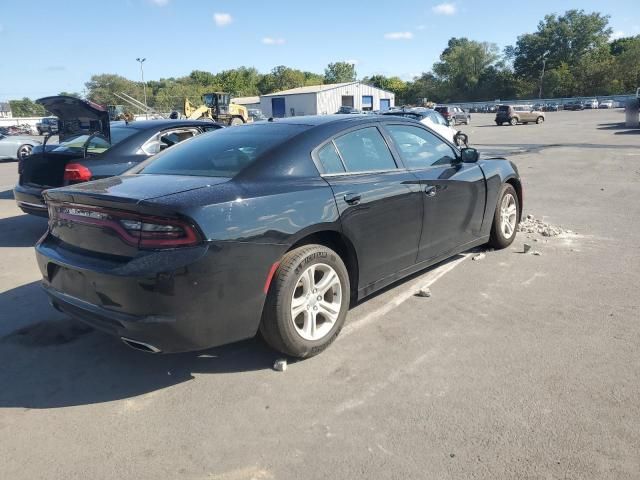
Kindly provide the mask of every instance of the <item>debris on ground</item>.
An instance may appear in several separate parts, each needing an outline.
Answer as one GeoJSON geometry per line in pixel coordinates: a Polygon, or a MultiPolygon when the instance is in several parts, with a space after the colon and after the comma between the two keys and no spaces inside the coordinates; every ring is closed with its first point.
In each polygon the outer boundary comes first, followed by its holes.
{"type": "Polygon", "coordinates": [[[532,251],[531,253],[535,256],[540,256],[542,255],[540,251],[532,251]]]}
{"type": "Polygon", "coordinates": [[[416,296],[426,298],[431,297],[431,292],[429,288],[427,287],[423,287],[425,288],[420,288],[416,294],[416,296]]]}
{"type": "Polygon", "coordinates": [[[274,364],[273,368],[277,371],[283,372],[287,370],[287,360],[285,359],[277,359],[274,364]]]}
{"type": "Polygon", "coordinates": [[[542,220],[537,219],[532,215],[530,214],[518,224],[517,230],[520,232],[532,234],[539,234],[546,237],[552,237],[560,235],[564,233],[574,233],[569,230],[543,222],[542,220]]]}
{"type": "Polygon", "coordinates": [[[478,253],[472,257],[472,260],[477,261],[483,260],[486,256],[485,253],[478,253]]]}
{"type": "Polygon", "coordinates": [[[523,246],[523,253],[528,253],[531,249],[531,245],[530,245],[526,243],[523,246]]]}

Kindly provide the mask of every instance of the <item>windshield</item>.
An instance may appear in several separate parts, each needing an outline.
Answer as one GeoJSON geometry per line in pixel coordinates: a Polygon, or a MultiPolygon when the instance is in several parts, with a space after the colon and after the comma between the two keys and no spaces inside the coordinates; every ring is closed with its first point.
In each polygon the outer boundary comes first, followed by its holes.
{"type": "Polygon", "coordinates": [[[218,177],[233,177],[250,165],[262,154],[309,127],[305,125],[297,125],[270,123],[261,123],[223,129],[196,137],[189,141],[177,145],[159,154],[138,173],[145,174],[153,174],[218,177]]]}

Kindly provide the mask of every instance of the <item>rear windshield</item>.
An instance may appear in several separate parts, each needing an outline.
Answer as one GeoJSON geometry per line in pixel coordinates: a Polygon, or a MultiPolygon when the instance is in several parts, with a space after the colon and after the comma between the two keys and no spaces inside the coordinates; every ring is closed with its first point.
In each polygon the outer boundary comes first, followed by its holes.
{"type": "Polygon", "coordinates": [[[218,177],[233,177],[250,165],[262,154],[308,128],[306,125],[299,125],[268,123],[263,123],[222,129],[195,137],[189,141],[177,145],[159,154],[144,168],[138,173],[145,174],[153,174],[218,177]]]}
{"type": "Polygon", "coordinates": [[[498,110],[501,111],[508,111],[510,107],[511,106],[506,105],[503,105],[499,106],[498,110]]]}
{"type": "Polygon", "coordinates": [[[439,112],[446,112],[448,111],[448,107],[436,107],[435,110],[439,112]]]}
{"type": "Polygon", "coordinates": [[[132,128],[110,127],[111,143],[99,136],[95,136],[90,139],[90,135],[85,134],[81,134],[68,138],[53,149],[52,152],[82,152],[86,144],[88,153],[93,153],[95,154],[102,153],[121,142],[138,131],[132,128]]]}

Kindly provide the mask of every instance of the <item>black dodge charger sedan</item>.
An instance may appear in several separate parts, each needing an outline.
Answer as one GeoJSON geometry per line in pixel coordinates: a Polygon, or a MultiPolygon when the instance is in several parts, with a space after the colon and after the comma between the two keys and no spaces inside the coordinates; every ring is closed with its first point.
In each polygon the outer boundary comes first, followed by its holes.
{"type": "Polygon", "coordinates": [[[477,150],[459,149],[416,121],[400,117],[348,115],[280,119],[207,133],[167,150],[121,176],[45,191],[49,215],[49,230],[35,247],[44,287],[54,307],[118,337],[132,347],[153,352],[176,352],[202,349],[255,336],[258,330],[273,348],[298,358],[318,354],[334,340],[344,324],[349,305],[400,279],[472,247],[487,243],[499,248],[512,244],[522,208],[522,185],[515,165],[502,158],[479,160],[477,150]]]}

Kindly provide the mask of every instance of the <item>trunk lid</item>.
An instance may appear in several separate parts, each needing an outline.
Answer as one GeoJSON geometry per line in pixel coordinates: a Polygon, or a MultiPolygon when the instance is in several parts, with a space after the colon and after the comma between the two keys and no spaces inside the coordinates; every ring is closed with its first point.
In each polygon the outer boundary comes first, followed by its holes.
{"type": "Polygon", "coordinates": [[[77,98],[68,96],[52,96],[39,99],[35,102],[41,105],[48,111],[58,117],[58,125],[59,141],[63,141],[69,137],[81,134],[92,134],[99,133],[110,142],[110,132],[109,115],[107,109],[95,103],[77,98]]]}
{"type": "Polygon", "coordinates": [[[49,210],[49,231],[51,236],[69,246],[93,253],[130,258],[136,255],[141,249],[170,248],[195,244],[194,236],[198,236],[198,228],[171,207],[164,206],[161,201],[150,204],[140,204],[146,200],[203,188],[226,182],[228,178],[194,177],[182,177],[167,175],[131,175],[116,177],[49,190],[44,193],[49,210]],[[176,235],[172,237],[164,229],[170,229],[176,235]]]}

